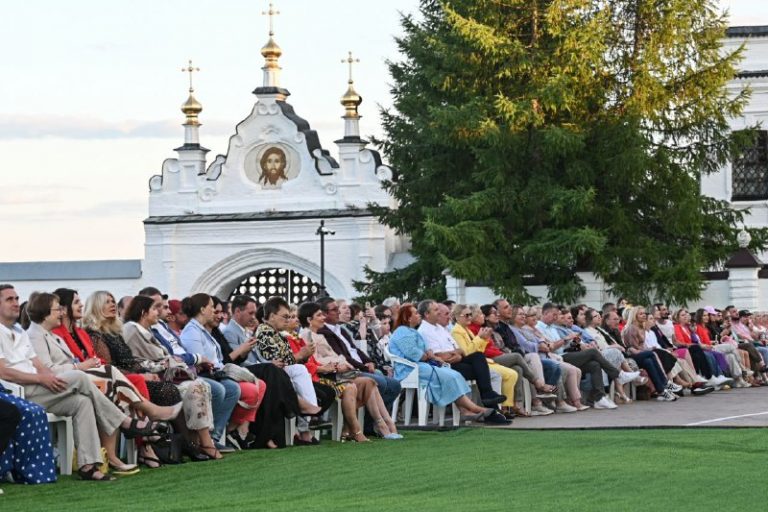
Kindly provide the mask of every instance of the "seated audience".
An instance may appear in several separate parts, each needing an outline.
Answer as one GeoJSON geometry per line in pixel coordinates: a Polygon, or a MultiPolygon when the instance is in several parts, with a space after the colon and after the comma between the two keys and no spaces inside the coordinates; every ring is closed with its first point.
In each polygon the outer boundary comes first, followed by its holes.
{"type": "Polygon", "coordinates": [[[318,366],[314,369],[323,382],[335,388],[344,405],[343,396],[349,385],[353,386],[356,399],[354,408],[349,405],[344,415],[349,439],[359,441],[366,440],[357,419],[357,408],[365,405],[374,422],[374,431],[385,439],[402,439],[379,393],[375,381],[352,367],[343,356],[338,354],[332,349],[323,335],[317,332],[325,325],[325,315],[317,303],[306,303],[301,305],[297,313],[298,319],[302,326],[301,338],[307,348],[307,353],[311,353],[318,366]]]}
{"type": "MultiPolygon", "coordinates": [[[[159,315],[152,303],[140,298],[126,312],[127,324],[136,324],[127,330],[127,338],[123,338],[124,324],[117,318],[115,301],[113,295],[104,291],[96,291],[86,300],[85,315],[83,321],[86,331],[93,342],[95,351],[101,360],[126,372],[141,374],[145,379],[151,402],[158,405],[174,405],[181,402],[183,413],[173,422],[174,428],[185,435],[185,453],[194,461],[204,461],[212,458],[202,452],[201,446],[211,446],[212,442],[209,431],[212,427],[211,396],[210,389],[206,383],[182,371],[187,367],[181,360],[174,357],[149,335],[142,336],[143,331],[148,331],[159,315]],[[185,381],[175,374],[186,375],[185,381]]],[[[159,461],[145,458],[142,462],[149,467],[159,467],[159,461]]]]}
{"type": "MultiPolygon", "coordinates": [[[[512,422],[494,408],[484,408],[477,405],[467,396],[470,391],[465,379],[460,373],[444,365],[445,361],[428,349],[426,342],[416,328],[421,322],[421,317],[416,307],[411,304],[405,304],[400,307],[395,330],[390,339],[390,354],[416,363],[420,384],[426,387],[427,391],[426,395],[427,401],[436,406],[446,407],[452,403],[457,405],[462,414],[462,420],[483,421],[490,424],[508,424],[512,422]]],[[[395,361],[395,378],[402,380],[415,369],[410,366],[395,361]]]]}
{"type": "Polygon", "coordinates": [[[148,419],[130,418],[101,393],[84,372],[73,369],[56,374],[42,364],[34,350],[27,334],[16,323],[19,313],[19,299],[12,285],[0,285],[0,379],[22,385],[27,399],[40,405],[53,414],[72,417],[75,445],[77,452],[78,475],[84,480],[104,481],[115,479],[111,475],[102,473],[99,468],[102,462],[101,445],[114,446],[119,430],[131,437],[155,434],[156,425],[148,419]]]}

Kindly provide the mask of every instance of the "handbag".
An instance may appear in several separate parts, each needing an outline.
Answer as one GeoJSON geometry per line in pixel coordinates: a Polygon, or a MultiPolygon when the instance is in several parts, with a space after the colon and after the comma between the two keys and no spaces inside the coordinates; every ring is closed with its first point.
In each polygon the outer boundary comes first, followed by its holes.
{"type": "Polygon", "coordinates": [[[182,435],[177,433],[167,433],[159,436],[159,439],[151,443],[157,458],[162,464],[179,464],[183,463],[183,451],[184,439],[182,435]]]}
{"type": "Polygon", "coordinates": [[[358,370],[348,370],[350,371],[341,372],[336,374],[336,381],[350,381],[358,378],[362,373],[358,370]]]}
{"type": "Polygon", "coordinates": [[[166,382],[170,382],[174,384],[179,384],[186,381],[196,380],[197,376],[196,370],[185,366],[173,366],[166,369],[163,375],[163,380],[166,382]]]}
{"type": "Polygon", "coordinates": [[[256,376],[248,370],[244,368],[237,365],[230,363],[224,365],[223,370],[221,370],[224,376],[232,380],[239,382],[247,382],[256,383],[256,376]]]}

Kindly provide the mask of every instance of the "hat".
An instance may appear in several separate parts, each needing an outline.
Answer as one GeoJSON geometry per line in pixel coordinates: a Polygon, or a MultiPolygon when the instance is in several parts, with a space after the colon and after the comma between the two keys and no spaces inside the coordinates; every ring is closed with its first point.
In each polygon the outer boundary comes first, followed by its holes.
{"type": "Polygon", "coordinates": [[[716,314],[719,312],[712,306],[706,306],[702,309],[709,314],[716,314]]]}
{"type": "Polygon", "coordinates": [[[752,313],[748,310],[740,310],[738,314],[740,319],[741,318],[751,316],[752,316],[752,313]]]}
{"type": "Polygon", "coordinates": [[[181,301],[180,301],[176,299],[171,299],[168,303],[169,308],[171,313],[175,315],[181,311],[181,301]]]}

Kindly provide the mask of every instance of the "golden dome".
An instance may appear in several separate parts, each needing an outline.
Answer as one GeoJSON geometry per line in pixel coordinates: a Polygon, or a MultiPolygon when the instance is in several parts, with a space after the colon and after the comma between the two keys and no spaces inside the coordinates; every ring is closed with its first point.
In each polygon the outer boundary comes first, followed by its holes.
{"type": "Polygon", "coordinates": [[[345,107],[345,117],[358,117],[357,107],[363,102],[362,98],[356,91],[352,83],[350,82],[347,90],[340,100],[341,105],[345,107]]]}
{"type": "Polygon", "coordinates": [[[267,59],[272,58],[279,58],[282,54],[282,50],[277,44],[271,36],[268,41],[261,50],[261,55],[267,59]]]}
{"type": "Polygon", "coordinates": [[[181,110],[187,118],[187,122],[191,124],[198,124],[198,115],[203,109],[202,105],[200,104],[191,92],[189,96],[185,103],[181,106],[181,110]]]}

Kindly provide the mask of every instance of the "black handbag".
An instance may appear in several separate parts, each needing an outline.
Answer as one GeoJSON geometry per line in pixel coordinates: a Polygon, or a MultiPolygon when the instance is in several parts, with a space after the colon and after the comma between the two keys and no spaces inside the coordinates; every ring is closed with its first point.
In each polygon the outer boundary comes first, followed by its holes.
{"type": "Polygon", "coordinates": [[[183,463],[183,449],[184,439],[181,434],[173,433],[168,433],[160,436],[160,439],[151,443],[154,451],[158,459],[163,464],[179,464],[183,463]]]}

